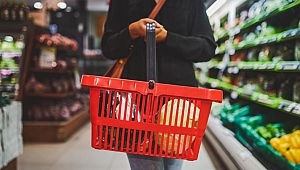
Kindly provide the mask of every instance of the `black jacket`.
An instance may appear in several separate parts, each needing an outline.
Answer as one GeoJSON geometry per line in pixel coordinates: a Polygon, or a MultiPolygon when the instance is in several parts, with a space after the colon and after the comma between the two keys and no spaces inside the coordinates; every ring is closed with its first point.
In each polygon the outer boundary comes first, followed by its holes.
{"type": "MultiPolygon", "coordinates": [[[[164,26],[168,33],[166,41],[157,44],[157,56],[158,82],[162,83],[192,86],[197,86],[193,65],[194,62],[202,62],[210,60],[214,55],[216,46],[211,28],[206,14],[206,10],[204,5],[203,0],[167,0],[155,19],[157,21],[164,26]]],[[[145,42],[141,39],[131,41],[128,29],[129,24],[142,18],[146,18],[155,6],[155,0],[111,0],[103,38],[101,44],[104,56],[110,59],[114,59],[125,58],[129,53],[130,46],[134,44],[134,50],[127,63],[122,74],[122,78],[137,80],[146,80],[146,61],[145,42]]]]}

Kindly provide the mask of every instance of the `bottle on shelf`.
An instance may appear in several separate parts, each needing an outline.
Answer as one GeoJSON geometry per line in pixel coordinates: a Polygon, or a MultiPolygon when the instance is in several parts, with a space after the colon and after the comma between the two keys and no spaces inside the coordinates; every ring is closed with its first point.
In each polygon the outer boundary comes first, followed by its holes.
{"type": "Polygon", "coordinates": [[[278,97],[281,98],[292,101],[293,99],[293,83],[291,78],[287,79],[283,82],[280,85],[280,87],[278,91],[278,97]]]}
{"type": "Polygon", "coordinates": [[[295,82],[293,86],[293,101],[299,103],[300,103],[300,77],[297,77],[295,82]]]}

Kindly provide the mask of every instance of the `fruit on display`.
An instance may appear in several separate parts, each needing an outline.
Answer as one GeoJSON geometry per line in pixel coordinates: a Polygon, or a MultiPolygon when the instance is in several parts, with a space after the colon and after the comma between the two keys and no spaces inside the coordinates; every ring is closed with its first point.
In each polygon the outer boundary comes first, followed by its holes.
{"type": "Polygon", "coordinates": [[[78,42],[77,44],[76,40],[63,36],[60,34],[51,35],[47,34],[42,34],[37,38],[39,42],[44,44],[48,46],[65,47],[69,48],[74,51],[77,51],[78,49],[78,42]]]}
{"type": "Polygon", "coordinates": [[[76,90],[75,81],[75,79],[71,76],[65,76],[57,77],[50,79],[43,79],[41,78],[37,79],[37,77],[33,75],[31,75],[29,79],[26,83],[25,85],[25,89],[27,92],[46,93],[59,93],[68,92],[76,90]]]}
{"type": "MultiPolygon", "coordinates": [[[[165,104],[163,106],[160,110],[160,112],[157,117],[158,124],[163,125],[175,126],[180,127],[197,128],[198,124],[198,121],[200,113],[200,109],[190,102],[182,99],[175,99],[169,101],[165,104]],[[178,115],[177,117],[174,115],[178,115]]],[[[194,136],[174,134],[164,133],[163,135],[160,131],[157,135],[158,135],[158,139],[157,144],[161,147],[163,151],[167,152],[170,154],[182,154],[185,150],[189,148],[195,138],[194,136]],[[173,146],[173,152],[175,153],[170,153],[172,152],[172,148],[173,146]],[[169,139],[169,141],[166,140],[169,139]]]]}
{"type": "Polygon", "coordinates": [[[88,107],[89,105],[89,99],[88,95],[82,94],[77,94],[76,96],[72,98],[68,98],[55,101],[53,100],[41,100],[32,104],[26,112],[25,111],[24,119],[28,121],[63,121],[68,120],[71,116],[75,115],[81,110],[88,107]]]}
{"type": "Polygon", "coordinates": [[[284,135],[278,138],[279,137],[275,137],[270,140],[270,144],[273,148],[279,152],[289,161],[295,164],[300,164],[300,130],[297,130],[289,134],[284,135]]]}

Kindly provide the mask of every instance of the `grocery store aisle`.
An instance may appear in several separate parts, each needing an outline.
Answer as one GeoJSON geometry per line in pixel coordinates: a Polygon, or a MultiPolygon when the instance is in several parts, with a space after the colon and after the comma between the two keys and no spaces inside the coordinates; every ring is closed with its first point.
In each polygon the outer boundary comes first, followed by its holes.
{"type": "MultiPolygon", "coordinates": [[[[70,138],[67,142],[61,143],[40,144],[26,143],[24,145],[24,153],[18,159],[18,170],[130,170],[129,164],[126,156],[124,153],[120,153],[103,151],[99,151],[91,148],[90,143],[90,123],[87,123],[86,125],[70,138]]],[[[192,162],[186,161],[184,162],[182,170],[216,170],[208,155],[204,147],[201,148],[201,153],[198,160],[192,162]]]]}

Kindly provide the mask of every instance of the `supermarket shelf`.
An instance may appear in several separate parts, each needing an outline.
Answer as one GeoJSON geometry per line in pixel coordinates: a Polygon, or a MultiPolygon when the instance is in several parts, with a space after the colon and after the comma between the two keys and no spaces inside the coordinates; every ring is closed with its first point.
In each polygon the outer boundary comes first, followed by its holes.
{"type": "Polygon", "coordinates": [[[235,48],[235,50],[243,50],[254,47],[262,45],[264,45],[281,42],[289,40],[298,39],[300,36],[300,28],[295,28],[283,32],[266,37],[264,37],[256,38],[255,41],[244,43],[246,42],[242,42],[238,44],[235,48]]]}
{"type": "Polygon", "coordinates": [[[245,99],[267,107],[281,111],[285,113],[300,117],[300,104],[292,101],[286,100],[280,98],[272,97],[262,93],[258,92],[252,92],[241,87],[241,88],[212,78],[207,78],[207,82],[212,88],[216,88],[221,89],[230,93],[232,97],[240,97],[245,99]]]}
{"type": "Polygon", "coordinates": [[[10,21],[0,21],[1,25],[0,23],[0,30],[4,32],[8,31],[9,32],[20,32],[27,31],[28,29],[27,27],[31,26],[34,24],[30,21],[24,21],[20,22],[10,21]]]}
{"type": "MultiPolygon", "coordinates": [[[[240,62],[229,62],[227,67],[230,68],[234,68],[240,70],[244,70],[263,71],[284,72],[300,72],[300,62],[298,61],[281,61],[276,63],[274,62],[258,62],[260,61],[254,62],[246,62],[242,61],[240,62]]],[[[212,63],[210,67],[213,68],[217,69],[222,68],[223,63],[219,62],[221,63],[212,63]]]]}
{"type": "Polygon", "coordinates": [[[247,23],[241,26],[240,25],[241,29],[245,29],[251,26],[260,22],[264,21],[269,18],[277,15],[294,8],[295,7],[300,5],[300,1],[295,1],[297,2],[294,2],[290,4],[286,5],[282,7],[280,7],[272,11],[268,14],[266,14],[266,15],[256,19],[254,19],[247,23]]]}
{"type": "MultiPolygon", "coordinates": [[[[244,50],[255,47],[265,45],[291,40],[298,39],[300,38],[300,28],[295,28],[293,29],[292,29],[266,37],[264,37],[256,38],[255,41],[247,42],[243,42],[243,41],[236,45],[234,48],[235,51],[244,50]]],[[[215,55],[220,55],[225,54],[225,51],[220,51],[215,55]]]]}
{"type": "Polygon", "coordinates": [[[72,91],[74,92],[60,93],[40,93],[34,92],[36,93],[30,93],[28,92],[27,91],[26,96],[35,97],[50,98],[63,98],[72,96],[78,92],[76,91],[72,91]]]}
{"type": "MultiPolygon", "coordinates": [[[[249,22],[242,25],[237,26],[237,27],[230,31],[231,33],[232,31],[233,35],[236,35],[241,32],[241,31],[246,29],[254,25],[262,22],[272,17],[274,17],[281,14],[286,11],[291,10],[289,9],[294,9],[295,7],[300,6],[300,1],[296,1],[296,2],[291,3],[282,7],[275,9],[267,14],[264,15],[259,18],[254,19],[249,22]]],[[[219,37],[217,41],[221,41],[225,40],[229,38],[229,34],[227,33],[225,33],[225,34],[219,37]]]]}
{"type": "Polygon", "coordinates": [[[205,136],[210,143],[215,149],[215,150],[221,159],[223,159],[222,161],[227,167],[227,169],[233,170],[238,169],[238,170],[242,169],[246,169],[265,170],[266,168],[253,156],[251,152],[240,143],[234,136],[233,132],[232,132],[223,126],[222,125],[219,119],[210,116],[208,123],[207,128],[205,135],[205,136]]]}
{"type": "Polygon", "coordinates": [[[68,72],[69,72],[73,71],[68,69],[64,69],[48,68],[37,68],[34,67],[30,68],[30,71],[35,72],[41,73],[39,72],[46,73],[51,73],[60,74],[64,74],[68,72]]]}
{"type": "Polygon", "coordinates": [[[67,140],[83,125],[88,122],[89,118],[89,108],[85,108],[79,113],[78,113],[67,121],[23,121],[23,136],[24,142],[62,142],[67,140]],[[40,135],[43,134],[45,135],[40,135]]]}

